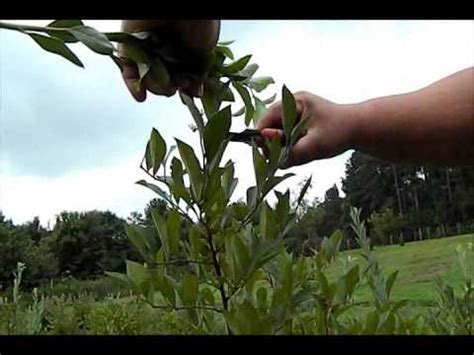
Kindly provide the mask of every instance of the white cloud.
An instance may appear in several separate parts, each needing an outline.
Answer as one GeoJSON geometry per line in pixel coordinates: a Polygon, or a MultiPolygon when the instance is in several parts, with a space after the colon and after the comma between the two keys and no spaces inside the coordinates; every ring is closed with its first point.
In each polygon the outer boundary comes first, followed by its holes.
{"type": "Polygon", "coordinates": [[[137,168],[142,156],[141,152],[126,158],[119,164],[113,166],[95,169],[67,175],[57,178],[40,178],[36,176],[25,176],[12,177],[8,176],[2,180],[2,186],[3,194],[2,198],[3,212],[8,218],[12,218],[15,223],[22,223],[31,220],[33,216],[39,216],[42,224],[47,225],[48,221],[54,224],[54,216],[64,210],[73,211],[84,211],[96,209],[101,210],[110,210],[126,218],[132,210],[142,211],[147,202],[154,197],[152,192],[145,188],[133,183],[146,175],[137,168]]]}

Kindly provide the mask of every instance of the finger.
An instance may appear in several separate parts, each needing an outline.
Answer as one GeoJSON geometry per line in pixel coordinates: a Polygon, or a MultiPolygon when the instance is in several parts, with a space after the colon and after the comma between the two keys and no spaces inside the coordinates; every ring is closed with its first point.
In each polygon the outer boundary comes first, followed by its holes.
{"type": "Polygon", "coordinates": [[[256,129],[261,130],[268,128],[283,128],[282,121],[282,110],[281,103],[279,102],[272,105],[268,110],[262,118],[257,122],[256,129]]]}
{"type": "Polygon", "coordinates": [[[260,132],[263,137],[271,141],[272,140],[276,137],[280,139],[280,141],[283,141],[284,139],[284,133],[282,129],[268,128],[264,128],[260,132]]]}
{"type": "Polygon", "coordinates": [[[136,101],[143,102],[146,98],[146,89],[141,83],[138,87],[137,83],[139,78],[138,70],[134,64],[126,63],[128,64],[124,64],[122,74],[123,79],[129,91],[136,101]]]}
{"type": "Polygon", "coordinates": [[[316,155],[314,151],[312,146],[311,141],[307,136],[304,136],[295,143],[295,144],[291,149],[289,153],[289,158],[287,164],[282,168],[286,169],[293,166],[297,166],[305,164],[311,161],[314,156],[316,155]]]}
{"type": "MultiPolygon", "coordinates": [[[[257,123],[256,128],[260,130],[267,128],[283,128],[282,106],[281,102],[277,102],[271,106],[266,113],[257,123]]],[[[302,104],[298,101],[296,101],[296,105],[297,117],[296,123],[299,121],[303,108],[302,104]]]]}
{"type": "Polygon", "coordinates": [[[179,90],[192,97],[201,97],[203,93],[203,84],[201,80],[194,76],[185,74],[179,74],[181,75],[176,75],[174,80],[179,90]]]}
{"type": "Polygon", "coordinates": [[[168,85],[164,86],[159,84],[151,77],[147,75],[143,78],[143,84],[144,88],[154,94],[169,97],[173,96],[176,92],[177,91],[177,87],[171,83],[168,85]]]}

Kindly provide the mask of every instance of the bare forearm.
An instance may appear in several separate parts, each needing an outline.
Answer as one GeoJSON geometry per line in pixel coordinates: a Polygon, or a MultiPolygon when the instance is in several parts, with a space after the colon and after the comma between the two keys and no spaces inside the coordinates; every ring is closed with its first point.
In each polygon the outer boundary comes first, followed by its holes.
{"type": "Polygon", "coordinates": [[[352,128],[352,148],[393,162],[402,163],[437,164],[474,164],[474,68],[470,68],[452,75],[416,92],[370,100],[356,105],[348,105],[348,123],[352,128]]]}

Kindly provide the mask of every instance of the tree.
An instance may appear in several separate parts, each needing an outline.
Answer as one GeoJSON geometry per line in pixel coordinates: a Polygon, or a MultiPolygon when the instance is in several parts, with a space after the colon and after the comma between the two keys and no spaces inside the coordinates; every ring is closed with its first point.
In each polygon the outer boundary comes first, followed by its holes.
{"type": "Polygon", "coordinates": [[[20,225],[14,225],[11,220],[6,220],[4,216],[0,213],[0,256],[0,284],[9,285],[13,278],[13,273],[18,262],[24,262],[27,266],[23,278],[23,283],[25,287],[30,288],[38,285],[42,282],[56,276],[57,274],[57,261],[50,250],[50,237],[48,232],[39,226],[39,221],[37,217],[30,222],[20,225]]]}
{"type": "Polygon", "coordinates": [[[380,212],[373,212],[369,220],[373,227],[373,232],[377,238],[373,238],[381,245],[388,244],[388,243],[393,244],[394,242],[394,236],[398,234],[403,226],[404,222],[403,218],[399,214],[395,214],[392,209],[387,208],[380,212]]]}
{"type": "Polygon", "coordinates": [[[346,163],[346,175],[342,182],[342,189],[346,196],[347,201],[349,205],[361,208],[364,219],[368,218],[371,212],[386,207],[393,207],[397,204],[396,199],[397,182],[394,178],[394,173],[391,164],[362,153],[355,151],[346,163]]]}
{"type": "Polygon", "coordinates": [[[58,259],[60,273],[70,272],[73,276],[82,278],[101,274],[106,270],[121,270],[124,266],[124,259],[133,255],[125,234],[125,221],[110,212],[91,211],[83,213],[71,212],[63,212],[57,217],[55,226],[53,231],[54,239],[52,246],[54,253],[58,259]]]}

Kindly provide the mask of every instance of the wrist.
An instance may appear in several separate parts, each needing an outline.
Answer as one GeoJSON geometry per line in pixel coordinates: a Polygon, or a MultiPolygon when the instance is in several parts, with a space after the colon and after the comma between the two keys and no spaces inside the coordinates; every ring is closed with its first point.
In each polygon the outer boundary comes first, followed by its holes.
{"type": "Polygon", "coordinates": [[[362,102],[360,103],[343,105],[341,117],[341,126],[346,130],[346,140],[347,150],[353,149],[356,150],[360,150],[363,146],[369,132],[366,123],[370,116],[371,108],[370,102],[362,102]]]}

